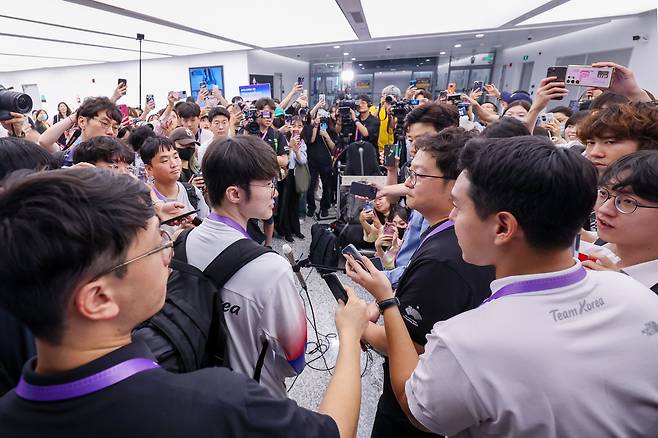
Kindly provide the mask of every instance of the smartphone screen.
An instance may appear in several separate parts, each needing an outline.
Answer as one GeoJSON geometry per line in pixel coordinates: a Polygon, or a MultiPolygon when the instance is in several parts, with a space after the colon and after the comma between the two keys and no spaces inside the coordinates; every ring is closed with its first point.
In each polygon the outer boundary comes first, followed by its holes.
{"type": "Polygon", "coordinates": [[[320,129],[324,131],[328,130],[327,129],[327,123],[323,122],[320,125],[320,129]]]}
{"type": "Polygon", "coordinates": [[[359,196],[365,197],[369,199],[375,199],[377,191],[375,187],[369,185],[369,184],[358,182],[352,182],[350,189],[350,193],[359,196]]]}
{"type": "Polygon", "coordinates": [[[161,224],[166,225],[172,225],[176,222],[186,217],[199,212],[200,210],[197,209],[192,211],[184,213],[162,222],[161,224]]]}
{"type": "Polygon", "coordinates": [[[415,79],[411,79],[409,83],[411,87],[416,87],[417,85],[417,80],[415,79]]]}
{"type": "Polygon", "coordinates": [[[119,78],[117,82],[118,86],[119,85],[127,86],[127,79],[125,79],[119,78]]]}
{"type": "Polygon", "coordinates": [[[147,103],[152,104],[154,104],[154,95],[150,94],[148,94],[147,93],[146,98],[147,103]]]}
{"type": "Polygon", "coordinates": [[[301,77],[301,76],[297,78],[297,82],[299,85],[303,85],[304,79],[304,77],[301,77]]]}
{"type": "Polygon", "coordinates": [[[384,150],[384,165],[387,167],[394,167],[395,165],[396,151],[396,146],[394,145],[388,144],[390,145],[385,145],[384,150]]]}

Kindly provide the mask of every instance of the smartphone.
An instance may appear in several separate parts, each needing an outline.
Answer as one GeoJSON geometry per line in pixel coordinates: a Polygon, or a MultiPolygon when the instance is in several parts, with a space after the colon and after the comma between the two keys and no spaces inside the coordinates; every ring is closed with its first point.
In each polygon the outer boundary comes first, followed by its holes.
{"type": "Polygon", "coordinates": [[[448,95],[448,91],[447,90],[443,90],[439,92],[439,100],[447,100],[448,95]]]}
{"type": "Polygon", "coordinates": [[[371,201],[369,201],[364,204],[362,211],[368,213],[373,211],[373,205],[371,201]]]}
{"type": "Polygon", "coordinates": [[[552,122],[554,120],[554,116],[552,112],[548,112],[548,113],[541,114],[540,117],[541,122],[548,123],[552,122]]]}
{"type": "Polygon", "coordinates": [[[459,103],[457,106],[459,113],[460,117],[462,116],[466,116],[468,113],[468,104],[459,103]]]}
{"type": "Polygon", "coordinates": [[[304,81],[304,77],[302,76],[301,76],[297,78],[297,84],[302,85],[303,85],[304,81]]]}
{"type": "Polygon", "coordinates": [[[377,191],[377,188],[365,183],[359,182],[352,182],[350,189],[350,193],[359,196],[365,197],[369,199],[375,199],[377,191]]]}
{"type": "Polygon", "coordinates": [[[386,235],[395,236],[397,229],[394,223],[392,222],[386,222],[383,227],[383,234],[386,235]]]}
{"type": "Polygon", "coordinates": [[[289,114],[285,114],[284,117],[284,122],[286,125],[290,125],[292,122],[292,118],[293,116],[289,114]]]}
{"type": "Polygon", "coordinates": [[[176,92],[179,100],[183,100],[187,99],[187,92],[183,90],[183,91],[176,92]]]}
{"type": "Polygon", "coordinates": [[[614,68],[610,67],[597,68],[586,66],[577,66],[571,65],[566,68],[566,83],[569,85],[573,85],[586,87],[609,88],[611,84],[614,72],[614,68]]]}
{"type": "Polygon", "coordinates": [[[337,301],[342,300],[345,304],[349,300],[346,292],[336,273],[332,273],[323,274],[322,277],[328,286],[333,295],[337,301]]]}
{"type": "Polygon", "coordinates": [[[146,96],[146,100],[148,104],[150,104],[155,105],[154,100],[154,95],[152,94],[147,94],[146,96]]]}
{"type": "MultiPolygon", "coordinates": [[[[567,67],[556,66],[552,66],[547,69],[547,73],[546,77],[550,77],[554,76],[557,77],[556,82],[566,82],[567,67]]],[[[562,100],[563,98],[564,97],[560,97],[556,98],[551,100],[562,100]]]]}
{"type": "Polygon", "coordinates": [[[200,91],[202,89],[207,89],[208,87],[207,82],[203,81],[202,80],[199,84],[200,91]]]}
{"type": "Polygon", "coordinates": [[[483,89],[484,85],[484,82],[482,81],[474,81],[473,86],[473,90],[479,90],[483,89]]]}
{"type": "Polygon", "coordinates": [[[128,106],[124,104],[119,104],[121,105],[117,105],[117,107],[120,111],[122,115],[122,118],[128,117],[129,115],[129,110],[128,106]]]}
{"type": "Polygon", "coordinates": [[[117,82],[117,85],[123,86],[127,86],[127,79],[119,78],[117,82]]]}
{"type": "Polygon", "coordinates": [[[292,136],[297,138],[298,142],[300,137],[301,131],[299,129],[293,129],[292,132],[292,136]]]}
{"type": "Polygon", "coordinates": [[[160,223],[163,225],[172,225],[176,222],[186,217],[199,212],[201,210],[197,209],[196,210],[190,211],[177,216],[162,222],[160,223]]]}
{"type": "Polygon", "coordinates": [[[320,125],[320,129],[324,131],[326,131],[328,126],[326,122],[322,122],[320,125]]]}
{"type": "Polygon", "coordinates": [[[356,247],[352,244],[349,244],[340,251],[344,255],[350,255],[358,262],[362,264],[363,264],[363,257],[356,247]]]}
{"type": "Polygon", "coordinates": [[[396,163],[395,164],[396,154],[396,145],[388,144],[384,147],[383,155],[384,157],[384,166],[387,167],[395,167],[396,163]]]}
{"type": "Polygon", "coordinates": [[[326,96],[324,95],[326,94],[319,94],[319,99],[320,101],[324,101],[326,96]]]}

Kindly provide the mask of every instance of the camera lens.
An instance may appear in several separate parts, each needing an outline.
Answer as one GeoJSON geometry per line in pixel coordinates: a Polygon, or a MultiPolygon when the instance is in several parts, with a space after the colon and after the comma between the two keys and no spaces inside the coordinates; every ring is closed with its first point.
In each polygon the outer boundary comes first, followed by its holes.
{"type": "Polygon", "coordinates": [[[0,90],[0,110],[19,113],[28,113],[32,109],[33,105],[32,99],[29,95],[15,91],[5,90],[0,90]]]}

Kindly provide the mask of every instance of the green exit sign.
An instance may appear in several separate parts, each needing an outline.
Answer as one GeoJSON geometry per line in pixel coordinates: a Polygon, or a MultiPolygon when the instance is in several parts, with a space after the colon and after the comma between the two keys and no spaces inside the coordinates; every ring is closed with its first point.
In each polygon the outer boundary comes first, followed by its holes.
{"type": "Polygon", "coordinates": [[[523,57],[523,61],[527,61],[529,59],[529,55],[524,55],[523,57]]]}

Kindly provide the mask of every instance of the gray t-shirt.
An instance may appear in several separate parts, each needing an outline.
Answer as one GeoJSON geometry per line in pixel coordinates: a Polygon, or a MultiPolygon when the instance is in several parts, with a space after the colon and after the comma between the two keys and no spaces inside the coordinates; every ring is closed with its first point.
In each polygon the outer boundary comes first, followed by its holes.
{"type": "MultiPolygon", "coordinates": [[[[405,388],[410,410],[416,420],[435,433],[463,437],[489,437],[493,436],[542,438],[565,437],[639,437],[656,436],[658,429],[658,297],[648,289],[628,276],[613,272],[588,271],[584,279],[571,286],[505,296],[435,325],[427,340],[426,349],[405,388]]],[[[510,283],[557,275],[553,273],[510,277],[493,281],[491,288],[495,291],[510,283]]],[[[575,266],[558,274],[567,274],[581,267],[579,261],[575,266]]]]}
{"type": "MultiPolygon", "coordinates": [[[[301,373],[304,365],[307,330],[305,308],[296,286],[290,264],[277,253],[266,253],[245,265],[227,282],[221,292],[228,331],[228,352],[231,369],[252,377],[264,340],[268,340],[268,353],[266,357],[259,382],[278,398],[286,398],[285,378],[301,373]]],[[[188,262],[203,271],[224,249],[234,242],[245,237],[242,233],[224,224],[211,219],[207,219],[188,235],[186,247],[188,262]]]]}

